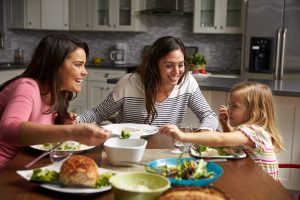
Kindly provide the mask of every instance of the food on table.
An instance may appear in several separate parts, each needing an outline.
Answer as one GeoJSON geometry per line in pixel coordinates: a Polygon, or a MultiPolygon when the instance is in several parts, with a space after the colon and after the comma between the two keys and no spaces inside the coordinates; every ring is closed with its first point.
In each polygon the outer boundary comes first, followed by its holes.
{"type": "Polygon", "coordinates": [[[199,145],[201,146],[194,146],[193,149],[201,156],[213,157],[214,156],[227,156],[231,154],[235,154],[237,153],[236,150],[229,147],[210,147],[203,145],[199,145]]]}
{"type": "MultiPolygon", "coordinates": [[[[63,142],[63,144],[59,146],[58,150],[67,151],[71,151],[83,149],[88,146],[81,144],[75,141],[65,141],[67,142],[63,142]]],[[[45,143],[47,144],[35,145],[40,149],[45,150],[49,150],[53,148],[57,143],[45,143]]]]}
{"type": "Polygon", "coordinates": [[[190,180],[194,180],[204,178],[211,178],[214,176],[214,172],[208,172],[206,167],[207,163],[202,159],[200,159],[198,164],[195,160],[184,160],[180,165],[178,162],[176,166],[172,165],[162,165],[157,167],[158,169],[161,173],[161,175],[167,176],[167,174],[175,174],[173,175],[174,177],[172,178],[179,180],[185,179],[190,180]]]}
{"type": "Polygon", "coordinates": [[[131,137],[131,132],[127,130],[122,130],[121,132],[120,139],[126,139],[131,137]]]}
{"type": "Polygon", "coordinates": [[[160,196],[159,200],[178,200],[187,199],[208,200],[227,200],[231,199],[221,191],[213,187],[173,187],[165,192],[160,196]]]}
{"type": "Polygon", "coordinates": [[[34,168],[33,173],[30,180],[33,181],[35,181],[40,182],[38,181],[45,182],[59,182],[59,172],[53,170],[49,170],[47,169],[43,170],[39,168],[40,169],[35,169],[34,168]]]}
{"type": "Polygon", "coordinates": [[[60,173],[59,178],[63,185],[70,186],[78,186],[95,187],[98,177],[99,177],[97,164],[96,164],[94,160],[88,157],[80,155],[72,155],[72,156],[67,159],[67,160],[63,162],[60,173]]]}

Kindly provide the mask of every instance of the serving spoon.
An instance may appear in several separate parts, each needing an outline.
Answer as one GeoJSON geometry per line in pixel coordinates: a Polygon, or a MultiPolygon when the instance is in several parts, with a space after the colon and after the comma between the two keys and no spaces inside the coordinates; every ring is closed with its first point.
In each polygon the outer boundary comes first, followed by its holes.
{"type": "Polygon", "coordinates": [[[146,171],[150,173],[158,174],[166,177],[173,177],[177,174],[177,170],[168,171],[164,171],[157,167],[153,167],[148,165],[144,163],[131,161],[121,161],[122,163],[131,164],[137,165],[144,166],[146,171]]]}

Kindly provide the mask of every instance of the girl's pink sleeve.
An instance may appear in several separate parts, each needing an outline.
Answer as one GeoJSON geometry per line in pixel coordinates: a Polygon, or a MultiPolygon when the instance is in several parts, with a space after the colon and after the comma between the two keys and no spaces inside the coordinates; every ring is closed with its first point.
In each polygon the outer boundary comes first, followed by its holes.
{"type": "Polygon", "coordinates": [[[34,99],[40,98],[39,94],[39,90],[37,85],[31,82],[25,82],[18,84],[18,86],[11,90],[9,95],[10,95],[8,103],[2,115],[0,126],[0,140],[8,143],[17,144],[17,131],[23,121],[28,121],[32,112],[34,104],[34,99]]]}

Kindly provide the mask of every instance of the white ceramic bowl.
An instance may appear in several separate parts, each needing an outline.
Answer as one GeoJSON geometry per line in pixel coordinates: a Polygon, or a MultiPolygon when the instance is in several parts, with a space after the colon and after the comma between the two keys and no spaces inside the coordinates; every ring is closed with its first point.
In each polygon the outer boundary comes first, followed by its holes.
{"type": "Polygon", "coordinates": [[[131,139],[132,138],[126,139],[119,139],[118,137],[114,137],[107,140],[104,144],[104,151],[106,152],[107,158],[110,164],[115,165],[126,166],[130,165],[127,162],[127,164],[123,161],[136,162],[140,162],[142,159],[147,143],[147,141],[143,139],[135,139],[137,138],[131,139]]]}
{"type": "Polygon", "coordinates": [[[212,75],[210,74],[212,73],[207,72],[206,74],[199,73],[195,74],[191,73],[197,81],[203,81],[212,75]]]}
{"type": "Polygon", "coordinates": [[[124,172],[114,176],[109,180],[112,185],[112,190],[116,199],[129,200],[157,200],[161,194],[165,191],[170,188],[170,181],[165,177],[155,174],[148,173],[144,172],[124,172]]]}

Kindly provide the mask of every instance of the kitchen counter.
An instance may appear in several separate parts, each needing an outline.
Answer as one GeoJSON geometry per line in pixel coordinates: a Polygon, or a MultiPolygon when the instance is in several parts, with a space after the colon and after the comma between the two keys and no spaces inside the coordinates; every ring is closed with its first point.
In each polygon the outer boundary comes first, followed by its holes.
{"type": "MultiPolygon", "coordinates": [[[[206,79],[206,80],[198,82],[201,89],[201,90],[206,91],[223,91],[227,92],[228,91],[236,84],[240,82],[249,81],[259,82],[267,85],[271,88],[273,95],[278,96],[283,96],[300,97],[300,80],[283,80],[279,81],[271,80],[251,79],[239,78],[228,78],[214,77],[210,77],[206,79]]],[[[107,79],[107,83],[114,84],[120,79],[118,78],[107,79]]]]}
{"type": "MultiPolygon", "coordinates": [[[[240,78],[237,76],[225,77],[219,76],[221,77],[210,77],[203,81],[198,81],[201,90],[208,91],[228,91],[236,84],[240,82],[247,81],[254,81],[263,83],[269,86],[275,96],[283,96],[300,97],[300,80],[285,80],[277,81],[273,80],[251,79],[240,78]]],[[[90,63],[85,66],[91,69],[127,69],[127,73],[133,72],[137,68],[137,64],[116,65],[110,64],[106,64],[104,63],[99,65],[90,63]]],[[[11,65],[9,66],[0,66],[0,71],[5,70],[25,69],[27,67],[24,65],[11,65]]],[[[115,84],[120,78],[110,78],[112,79],[107,79],[107,83],[111,84],[115,84]]]]}

